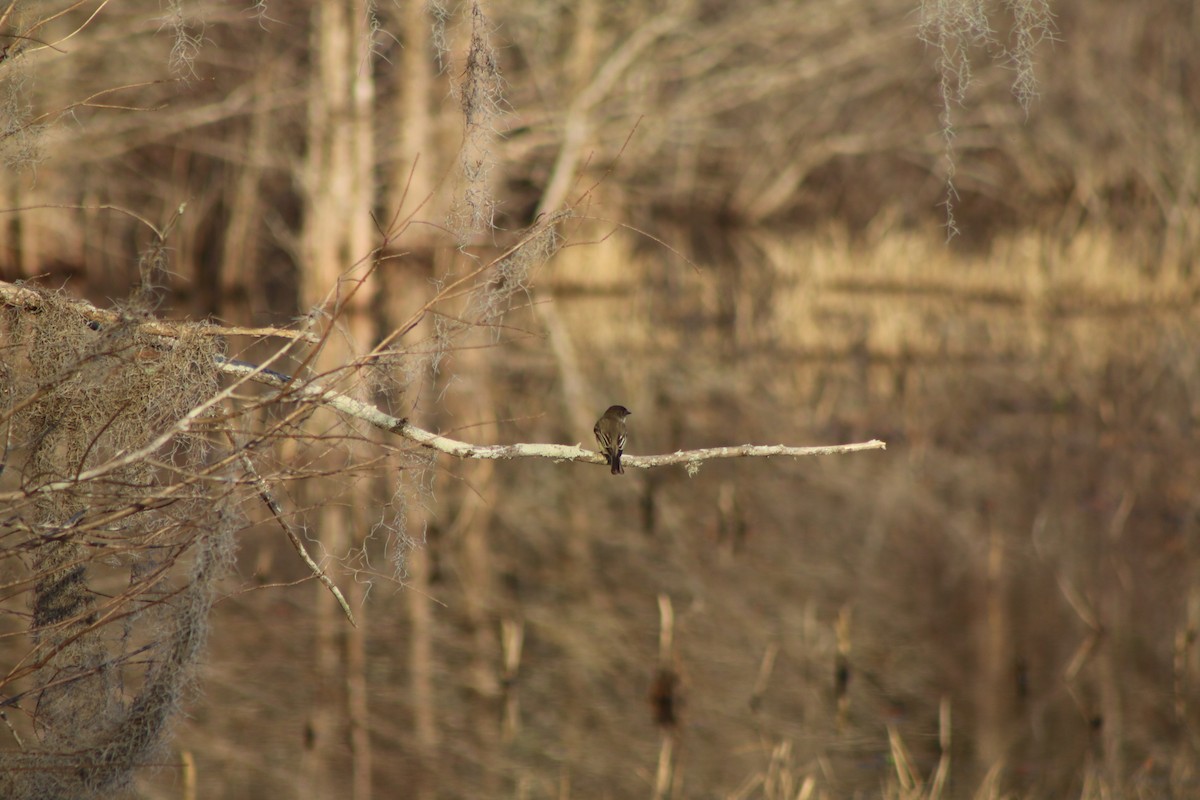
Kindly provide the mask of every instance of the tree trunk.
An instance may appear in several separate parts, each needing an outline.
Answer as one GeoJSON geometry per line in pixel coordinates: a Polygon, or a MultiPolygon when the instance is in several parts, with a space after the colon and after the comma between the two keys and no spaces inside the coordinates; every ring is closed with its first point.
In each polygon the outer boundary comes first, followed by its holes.
{"type": "MultiPolygon", "coordinates": [[[[376,288],[371,259],[375,194],[372,110],[374,101],[367,8],[365,0],[320,0],[314,11],[312,92],[309,102],[309,148],[304,176],[305,212],[300,300],[307,307],[322,307],[328,315],[321,323],[337,326],[313,365],[328,383],[350,393],[362,393],[365,382],[354,365],[356,357],[370,348],[376,334],[369,310],[376,288]]],[[[322,798],[345,794],[344,785],[334,774],[341,722],[345,714],[351,761],[350,796],[364,800],[371,795],[371,763],[365,667],[366,612],[361,603],[361,587],[342,570],[331,568],[330,575],[345,589],[359,623],[353,629],[324,587],[316,583],[316,686],[304,769],[309,797],[322,798]]],[[[369,506],[369,485],[366,481],[349,486],[350,497],[320,497],[315,530],[326,553],[340,559],[361,543],[367,527],[363,509],[369,506]]],[[[350,466],[357,462],[364,445],[353,436],[341,455],[350,466]]],[[[325,430],[338,422],[320,411],[310,419],[314,430],[325,430]]]]}

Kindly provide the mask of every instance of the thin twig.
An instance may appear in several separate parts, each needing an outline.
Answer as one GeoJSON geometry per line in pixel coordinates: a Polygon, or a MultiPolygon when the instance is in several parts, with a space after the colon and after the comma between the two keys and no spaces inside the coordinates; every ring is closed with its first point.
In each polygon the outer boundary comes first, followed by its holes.
{"type": "Polygon", "coordinates": [[[232,434],[226,430],[226,436],[237,451],[242,464],[260,496],[284,531],[296,551],[315,576],[323,583],[334,597],[352,625],[358,627],[353,613],[345,597],[323,568],[312,559],[301,539],[290,524],[286,520],[282,509],[274,497],[266,480],[262,478],[244,449],[239,448],[232,434]]]}

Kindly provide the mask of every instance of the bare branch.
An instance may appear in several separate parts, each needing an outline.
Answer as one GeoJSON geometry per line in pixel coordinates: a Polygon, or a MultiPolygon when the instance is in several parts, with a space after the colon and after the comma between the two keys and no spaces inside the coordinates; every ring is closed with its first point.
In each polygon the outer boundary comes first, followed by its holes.
{"type": "MultiPolygon", "coordinates": [[[[318,381],[294,377],[268,368],[281,352],[261,365],[217,356],[214,363],[218,370],[239,380],[186,414],[167,431],[137,450],[119,454],[116,458],[77,475],[71,480],[53,482],[38,488],[39,492],[53,491],[79,481],[92,479],[151,454],[172,437],[186,430],[245,381],[252,381],[277,388],[290,400],[303,400],[323,405],[385,431],[399,435],[423,447],[462,459],[505,460],[519,458],[543,458],[560,461],[607,464],[606,456],[577,444],[519,443],[507,445],[481,445],[457,440],[416,427],[403,418],[392,416],[374,406],[331,388],[318,381]]],[[[872,440],[867,442],[824,446],[761,445],[745,444],[643,456],[627,455],[625,464],[642,469],[682,464],[692,473],[705,461],[725,458],[827,455],[886,448],[886,442],[872,440]]],[[[35,309],[42,299],[36,291],[0,282],[0,302],[35,309]]],[[[84,301],[74,301],[74,305],[89,319],[117,320],[119,315],[94,308],[84,301]]],[[[179,329],[188,323],[148,323],[144,326],[166,337],[177,336],[179,329]]],[[[208,326],[217,334],[224,329],[217,326],[208,326]]]]}
{"type": "MultiPolygon", "coordinates": [[[[422,446],[462,459],[484,459],[545,458],[553,460],[603,464],[609,463],[602,454],[576,445],[521,443],[506,445],[480,445],[457,440],[415,427],[405,418],[394,417],[369,404],[328,388],[317,382],[298,379],[245,362],[220,358],[217,363],[221,371],[242,380],[251,380],[284,389],[294,399],[302,399],[323,404],[344,414],[364,421],[380,429],[397,434],[422,446]]],[[[886,443],[878,439],[862,443],[806,447],[783,445],[737,445],[646,456],[624,455],[622,464],[645,469],[684,463],[692,472],[704,461],[723,458],[827,455],[886,448],[886,443]]]]}
{"type": "MultiPolygon", "coordinates": [[[[218,336],[242,336],[280,338],[316,343],[320,340],[314,333],[271,327],[260,327],[256,328],[203,326],[198,328],[199,334],[218,336]]],[[[16,284],[0,281],[0,304],[35,309],[42,307],[42,296],[39,291],[16,284]]],[[[116,323],[122,319],[119,312],[97,308],[84,301],[73,301],[74,308],[84,319],[101,325],[116,323]]],[[[147,320],[137,325],[140,331],[158,336],[178,338],[181,325],[195,331],[198,327],[193,323],[175,323],[157,320],[147,320]]],[[[113,208],[108,205],[101,208],[113,208]]]]}
{"type": "Polygon", "coordinates": [[[357,623],[349,604],[340,590],[328,575],[326,571],[312,559],[298,534],[286,519],[283,511],[273,494],[267,482],[258,471],[244,449],[239,447],[232,434],[227,431],[227,437],[236,450],[242,465],[262,499],[284,531],[293,547],[311,571],[330,592],[352,625],[357,628],[357,623]]]}

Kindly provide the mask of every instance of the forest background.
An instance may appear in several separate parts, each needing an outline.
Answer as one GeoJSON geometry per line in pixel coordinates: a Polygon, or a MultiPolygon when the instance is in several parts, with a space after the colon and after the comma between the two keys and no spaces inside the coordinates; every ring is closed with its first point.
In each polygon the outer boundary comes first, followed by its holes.
{"type": "Polygon", "coordinates": [[[1200,233],[1200,4],[1178,0],[933,0],[394,3],[60,2],[9,2],[0,13],[1,277],[0,422],[6,444],[0,499],[0,793],[7,797],[720,797],[1194,797],[1200,704],[1196,422],[1200,411],[1196,259],[1200,233]],[[748,443],[818,445],[884,439],[888,450],[797,459],[728,459],[610,473],[603,465],[537,459],[469,460],[434,454],[398,423],[387,431],[226,359],[317,382],[420,428],[475,443],[590,443],[592,421],[612,402],[631,407],[631,456],[748,443]],[[346,599],[354,624],[296,549],[305,549],[346,599]],[[22,295],[16,281],[59,291],[22,295]]]}

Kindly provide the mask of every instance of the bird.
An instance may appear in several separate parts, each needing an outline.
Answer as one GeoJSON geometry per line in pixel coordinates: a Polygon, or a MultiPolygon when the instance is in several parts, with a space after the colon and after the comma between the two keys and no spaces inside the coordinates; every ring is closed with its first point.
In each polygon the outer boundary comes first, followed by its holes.
{"type": "Polygon", "coordinates": [[[621,460],[627,437],[627,429],[625,419],[632,413],[622,405],[611,405],[596,423],[593,431],[601,452],[605,455],[607,461],[611,466],[611,474],[623,474],[624,470],[621,464],[621,460]]]}

